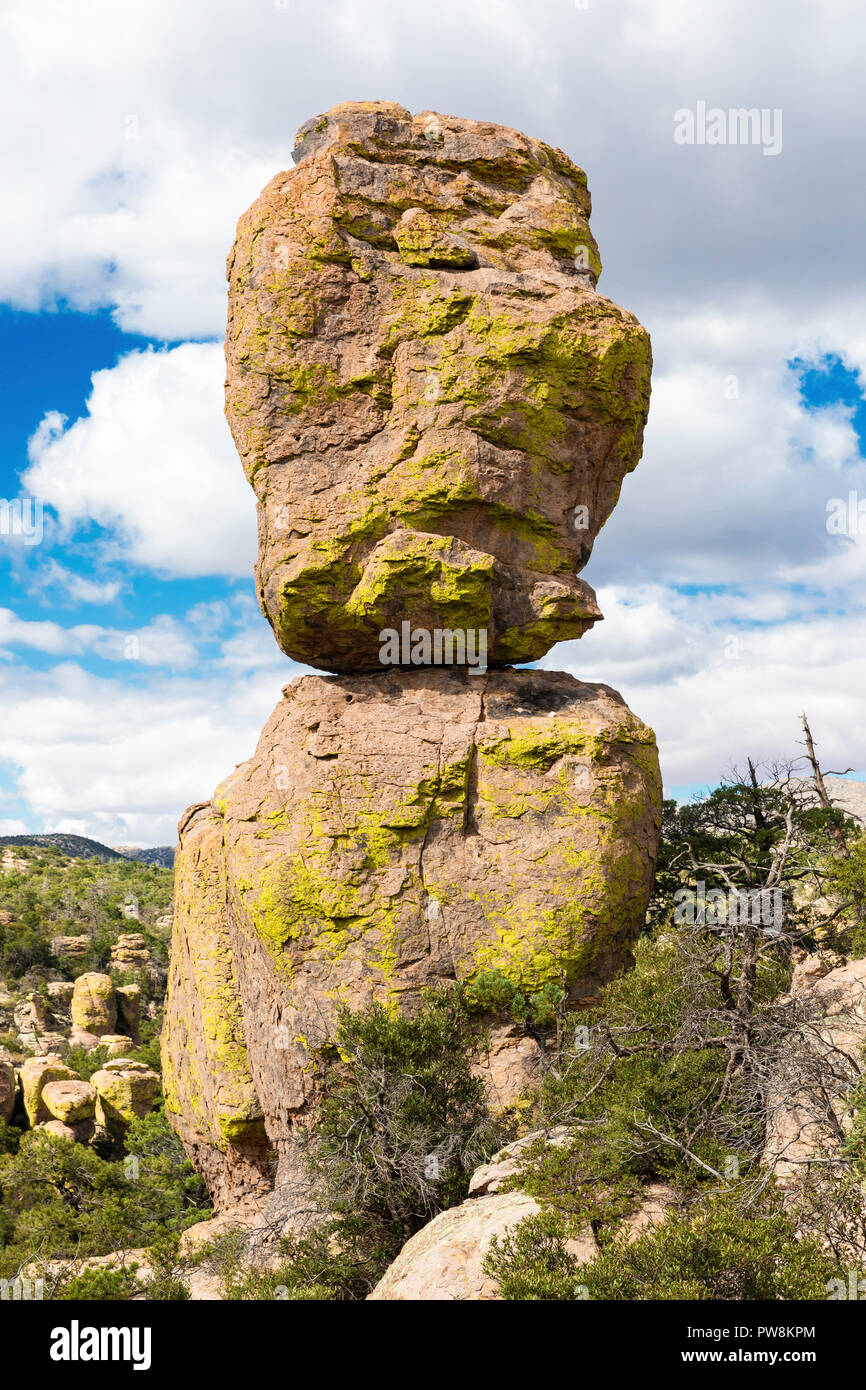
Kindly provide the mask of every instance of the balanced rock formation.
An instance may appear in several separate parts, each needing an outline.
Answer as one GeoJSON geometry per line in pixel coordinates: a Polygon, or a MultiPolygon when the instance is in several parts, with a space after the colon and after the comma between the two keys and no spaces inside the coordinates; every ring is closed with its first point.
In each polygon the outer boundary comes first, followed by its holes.
{"type": "Polygon", "coordinates": [[[590,201],[585,175],[562,151],[503,127],[379,103],[349,103],[313,120],[299,132],[295,170],[277,174],[240,222],[229,264],[227,416],[259,506],[259,600],[283,650],[298,661],[337,672],[380,670],[380,632],[408,621],[432,632],[484,628],[490,665],[539,659],[556,641],[581,635],[600,615],[592,590],[576,576],[617,500],[623,478],[639,461],[649,397],[649,337],[634,317],[594,291],[601,261],[588,224],[590,201]]]}
{"type": "MultiPolygon", "coordinates": [[[[333,1047],[338,1008],[382,1000],[413,1011],[426,985],[494,976],[528,993],[562,982],[575,1008],[593,1001],[603,983],[628,964],[652,885],[662,798],[654,737],[613,690],[549,671],[509,669],[584,631],[599,615],[591,590],[576,576],[639,454],[649,392],[649,339],[634,317],[594,292],[600,262],[589,230],[586,176],[561,152],[506,128],[372,103],[341,106],[301,129],[294,172],[279,174],[241,221],[229,265],[227,416],[259,502],[258,588],[261,604],[285,653],[339,674],[295,680],[267,723],[254,756],[181,819],[163,1054],[167,1112],[221,1212],[270,1192],[298,1179],[302,1133],[314,1117],[316,1061],[333,1047]]],[[[500,1019],[490,1054],[477,1062],[500,1104],[536,1074],[541,1053],[500,1019]]]]}

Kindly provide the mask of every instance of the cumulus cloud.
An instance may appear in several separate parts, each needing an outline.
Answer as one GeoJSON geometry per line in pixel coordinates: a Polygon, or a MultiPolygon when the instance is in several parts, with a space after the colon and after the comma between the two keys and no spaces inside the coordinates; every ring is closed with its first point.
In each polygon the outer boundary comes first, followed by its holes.
{"type": "MultiPolygon", "coordinates": [[[[224,262],[238,216],[277,169],[289,167],[293,130],[339,100],[379,97],[514,125],[564,148],[589,172],[595,230],[606,266],[600,289],[636,312],[652,333],[656,368],[645,456],[597,544],[585,577],[598,588],[607,619],[581,641],[554,649],[543,664],[614,685],[657,730],[669,786],[711,780],[738,754],[785,756],[796,742],[798,713],[807,708],[830,764],[866,766],[861,728],[866,534],[830,535],[827,502],[866,487],[850,408],[805,409],[790,361],[836,353],[866,381],[866,305],[861,266],[866,183],[850,175],[859,158],[864,13],[859,0],[694,6],[686,0],[624,0],[580,6],[569,0],[443,0],[423,13],[399,0],[299,0],[250,6],[239,0],[153,0],[145,7],[8,0],[0,17],[0,100],[6,136],[0,158],[6,216],[0,229],[0,298],[32,309],[60,299],[80,308],[110,307],[121,325],[163,340],[220,336],[225,322],[224,262]],[[782,109],[783,149],[772,160],[752,146],[677,146],[673,113],[697,104],[782,109]]],[[[139,665],[102,678],[81,667],[94,656],[121,661],[127,634],[103,626],[26,622],[9,609],[0,614],[2,650],[58,660],[55,670],[30,672],[5,660],[0,677],[15,712],[0,752],[16,765],[19,789],[43,824],[121,840],[170,839],[179,807],[203,795],[253,745],[262,721],[291,671],[260,619],[220,595],[178,619],[157,618],[140,633],[139,665]]],[[[86,537],[98,559],[96,573],[65,580],[70,600],[95,604],[116,598],[113,562],[176,577],[250,575],[255,543],[253,503],[222,418],[222,349],[210,341],[131,355],[95,376],[86,415],[72,422],[49,413],[33,441],[25,488],[45,500],[48,543],[86,537]]],[[[54,561],[55,590],[70,571],[54,561]]]]}
{"type": "Polygon", "coordinates": [[[128,635],[94,627],[64,629],[53,623],[28,623],[7,610],[0,610],[0,650],[27,646],[59,658],[49,670],[35,670],[16,662],[0,663],[0,699],[5,713],[0,738],[0,764],[4,764],[16,798],[31,808],[30,829],[86,834],[109,843],[174,843],[176,822],[187,803],[206,799],[235,764],[252,755],[263,724],[280,697],[281,687],[305,670],[280,654],[264,620],[247,600],[226,604],[228,616],[222,638],[212,651],[214,632],[200,629],[201,605],[179,620],[163,616],[138,631],[136,648],[129,648],[128,635]],[[96,654],[118,664],[106,673],[86,668],[83,661],[96,654]]]}
{"type": "Polygon", "coordinates": [[[105,528],[104,554],[172,577],[214,574],[248,576],[255,556],[254,498],[244,478],[222,411],[223,358],[220,345],[188,343],[170,350],[135,352],[122,356],[117,366],[94,373],[86,415],[70,424],[55,412],[47,414],[29,444],[30,466],[23,478],[23,486],[55,510],[68,535],[80,524],[94,522],[105,528]]]}
{"type": "Polygon", "coordinates": [[[27,801],[38,828],[86,834],[110,843],[174,843],[177,819],[186,804],[208,798],[216,785],[237,762],[252,755],[261,727],[279,697],[280,683],[271,676],[244,681],[154,680],[141,689],[120,680],[97,677],[73,663],[61,663],[48,672],[0,670],[4,718],[0,739],[0,759],[12,767],[19,795],[27,801]]]}
{"type": "Polygon", "coordinates": [[[341,100],[376,97],[505,122],[561,145],[588,170],[595,198],[595,231],[611,271],[610,292],[644,313],[674,296],[685,305],[709,283],[734,294],[748,284],[795,292],[803,303],[843,297],[859,276],[866,187],[849,173],[858,164],[864,15],[856,0],[827,0],[819,9],[806,0],[760,6],[745,0],[696,7],[685,0],[627,0],[578,6],[570,0],[485,0],[442,0],[422,13],[402,0],[294,0],[250,6],[242,0],[151,0],[147,6],[8,0],[0,18],[0,89],[6,139],[0,159],[5,215],[0,240],[0,295],[31,308],[58,295],[81,307],[111,306],[125,326],[164,339],[218,334],[224,325],[223,266],[237,217],[276,169],[289,167],[293,132],[305,119],[341,100]],[[784,140],[781,156],[768,160],[754,147],[679,147],[673,142],[674,111],[701,101],[727,107],[783,108],[784,140]]]}
{"type": "MultiPolygon", "coordinates": [[[[565,669],[580,679],[612,685],[657,733],[666,787],[712,785],[734,762],[744,765],[746,756],[767,762],[802,755],[800,715],[808,713],[825,767],[866,769],[866,734],[862,719],[862,693],[866,685],[866,603],[854,603],[846,613],[808,614],[804,619],[793,610],[764,625],[744,626],[741,595],[726,592],[686,595],[661,585],[600,591],[599,596],[606,620],[578,642],[560,644],[540,664],[550,669],[565,669]]],[[[775,595],[766,595],[771,611],[775,609],[775,595]]]]}
{"type": "Polygon", "coordinates": [[[122,585],[120,580],[110,580],[100,581],[75,572],[51,558],[38,577],[38,584],[42,589],[54,591],[72,606],[81,604],[94,605],[104,605],[112,603],[121,591],[122,585]]]}

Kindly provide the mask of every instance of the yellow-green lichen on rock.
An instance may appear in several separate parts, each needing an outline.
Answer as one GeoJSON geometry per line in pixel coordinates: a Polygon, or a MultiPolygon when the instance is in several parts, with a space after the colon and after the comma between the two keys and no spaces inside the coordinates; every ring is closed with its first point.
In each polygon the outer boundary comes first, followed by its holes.
{"type": "Polygon", "coordinates": [[[257,595],[282,649],[297,661],[340,672],[380,670],[380,629],[402,619],[441,629],[454,625],[455,601],[464,628],[485,629],[489,665],[538,659],[557,641],[581,636],[600,616],[592,591],[577,576],[640,454],[649,398],[649,337],[634,317],[595,291],[601,261],[588,226],[590,204],[585,175],[559,150],[504,127],[388,105],[349,102],[307,124],[296,148],[297,168],[277,175],[241,220],[229,265],[226,410],[260,507],[257,595]],[[453,556],[433,563],[431,550],[445,541],[453,556]]]}
{"type": "MultiPolygon", "coordinates": [[[[194,807],[181,821],[181,843],[175,866],[175,908],[171,960],[162,1034],[163,1083],[166,1113],[214,1191],[226,1197],[265,1184],[267,1146],[262,1116],[245,1040],[243,1011],[236,963],[227,920],[222,814],[214,808],[194,807]]],[[[103,1102],[107,1108],[122,1109],[122,1088],[115,1087],[103,1102]]],[[[221,785],[227,808],[231,778],[221,785]]]]}
{"type": "MultiPolygon", "coordinates": [[[[660,816],[660,784],[653,736],[613,691],[546,671],[491,671],[475,676],[442,668],[340,677],[305,676],[291,684],[265,727],[256,753],[219,788],[219,808],[200,807],[182,830],[175,934],[164,1046],[169,1112],[198,1164],[217,1187],[236,1155],[236,1137],[258,1113],[278,1161],[278,1188],[297,1167],[302,1137],[317,1096],[313,1059],[333,1047],[338,1005],[360,1008],[373,1000],[411,1011],[427,985],[496,973],[529,994],[552,983],[565,989],[575,1007],[594,998],[603,982],[629,961],[629,949],[642,924],[653,873],[660,816]]],[[[258,1181],[263,1170],[248,1162],[245,1179],[258,1181]]]]}

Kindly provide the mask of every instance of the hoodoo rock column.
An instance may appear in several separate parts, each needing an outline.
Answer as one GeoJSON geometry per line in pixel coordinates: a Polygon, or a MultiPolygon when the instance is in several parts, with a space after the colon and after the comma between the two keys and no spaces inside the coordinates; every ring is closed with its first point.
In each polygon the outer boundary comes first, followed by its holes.
{"type": "Polygon", "coordinates": [[[425,985],[456,980],[479,982],[493,972],[530,994],[556,981],[578,1008],[631,959],[629,949],[643,922],[656,860],[661,792],[654,737],[613,690],[554,672],[513,668],[582,633],[601,616],[592,591],[577,575],[640,452],[649,396],[650,342],[636,319],[594,291],[600,264],[588,224],[586,176],[561,152],[506,128],[373,102],[341,106],[301,128],[292,172],[278,174],[240,223],[229,266],[227,415],[259,505],[259,601],[284,652],[334,675],[304,676],[288,685],[251,758],[181,820],[173,948],[163,1041],[167,1112],[221,1210],[270,1191],[298,1177],[298,1128],[311,1120],[315,1057],[332,1044],[338,1007],[382,1000],[412,1011],[425,985]]]}

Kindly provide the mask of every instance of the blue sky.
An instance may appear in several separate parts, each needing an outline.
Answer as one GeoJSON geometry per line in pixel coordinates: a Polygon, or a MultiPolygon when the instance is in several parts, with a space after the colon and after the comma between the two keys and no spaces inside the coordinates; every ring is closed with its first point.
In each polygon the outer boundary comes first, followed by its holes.
{"type": "Polygon", "coordinates": [[[0,17],[0,102],[10,137],[0,157],[9,214],[0,233],[0,498],[41,497],[45,532],[36,546],[0,534],[0,831],[70,829],[111,842],[167,843],[180,813],[250,753],[283,684],[300,671],[279,652],[253,600],[254,507],[221,412],[224,263],[236,218],[289,156],[296,126],[337,101],[373,95],[510,124],[561,146],[588,171],[605,272],[598,288],[637,313],[652,333],[656,368],[645,454],[585,569],[607,619],[578,643],[561,644],[542,664],[615,686],[657,731],[667,789],[681,795],[713,783],[732,763],[797,755],[798,717],[805,707],[828,765],[866,769],[862,692],[866,683],[866,521],[838,535],[826,527],[832,499],[866,498],[866,307],[861,264],[866,194],[856,178],[866,20],[853,0],[830,0],[818,19],[809,4],[691,4],[685,0],[539,1],[530,19],[518,0],[483,0],[470,11],[446,0],[420,24],[398,0],[242,5],[240,0],[194,0],[180,10],[163,0],[133,11],[11,0],[0,17]],[[755,147],[679,147],[672,138],[675,110],[701,102],[782,109],[785,139],[776,157],[755,147]]]}

